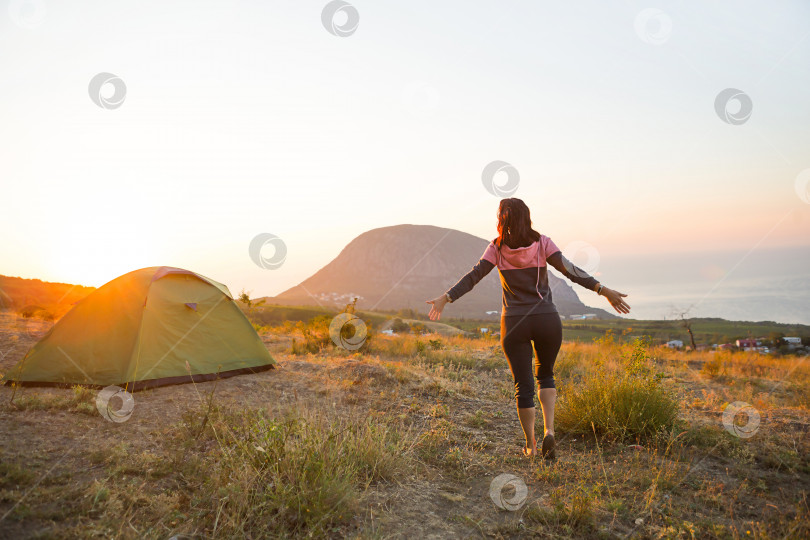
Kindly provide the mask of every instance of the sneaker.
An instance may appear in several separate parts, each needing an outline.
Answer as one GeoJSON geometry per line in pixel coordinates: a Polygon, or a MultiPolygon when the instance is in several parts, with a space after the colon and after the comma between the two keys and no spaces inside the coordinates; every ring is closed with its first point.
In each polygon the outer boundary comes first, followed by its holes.
{"type": "Polygon", "coordinates": [[[555,444],[554,434],[547,434],[543,439],[542,443],[542,447],[541,454],[544,459],[548,460],[552,460],[556,459],[555,444]]]}

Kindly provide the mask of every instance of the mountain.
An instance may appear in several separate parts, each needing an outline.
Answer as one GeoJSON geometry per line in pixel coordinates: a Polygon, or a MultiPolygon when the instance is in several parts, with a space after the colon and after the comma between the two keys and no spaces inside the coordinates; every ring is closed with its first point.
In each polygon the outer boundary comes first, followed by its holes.
{"type": "MultiPolygon", "coordinates": [[[[404,224],[370,230],[356,237],[332,261],[301,283],[267,300],[283,304],[317,304],[342,307],[358,296],[357,308],[364,310],[396,310],[406,308],[427,312],[430,308],[424,301],[436,297],[453,285],[475,265],[490,241],[461,231],[427,225],[404,224]]],[[[495,319],[500,315],[486,315],[487,311],[501,311],[501,285],[498,272],[494,269],[471,291],[445,309],[444,316],[489,319],[495,319]]],[[[562,315],[594,313],[601,318],[615,318],[607,311],[586,306],[581,302],[568,281],[549,273],[553,301],[562,315]]]]}

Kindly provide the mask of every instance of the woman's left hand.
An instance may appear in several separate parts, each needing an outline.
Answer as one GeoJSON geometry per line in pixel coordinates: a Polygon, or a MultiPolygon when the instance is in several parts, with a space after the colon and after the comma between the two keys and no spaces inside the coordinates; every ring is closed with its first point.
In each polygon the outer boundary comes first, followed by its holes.
{"type": "Polygon", "coordinates": [[[628,295],[617,291],[604,287],[602,293],[607,299],[617,312],[626,314],[630,312],[630,306],[622,299],[628,295]]]}
{"type": "Polygon", "coordinates": [[[426,303],[432,304],[429,314],[430,320],[439,320],[444,307],[448,302],[446,297],[444,294],[434,299],[426,301],[426,303]]]}

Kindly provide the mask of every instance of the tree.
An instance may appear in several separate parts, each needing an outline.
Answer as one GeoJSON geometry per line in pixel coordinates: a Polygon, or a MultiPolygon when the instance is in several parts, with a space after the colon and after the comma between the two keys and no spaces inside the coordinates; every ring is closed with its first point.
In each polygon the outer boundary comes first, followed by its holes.
{"type": "Polygon", "coordinates": [[[261,306],[265,303],[264,299],[254,303],[250,297],[250,291],[246,291],[243,288],[236,300],[245,304],[249,313],[253,313],[256,308],[261,306]]]}
{"type": "Polygon", "coordinates": [[[248,308],[249,310],[252,306],[252,302],[249,295],[249,291],[245,291],[245,289],[242,289],[237,299],[239,301],[245,304],[248,308]]]}
{"type": "Polygon", "coordinates": [[[406,333],[410,332],[411,328],[410,326],[399,318],[394,318],[391,329],[396,333],[406,333]]]}
{"type": "Polygon", "coordinates": [[[781,332],[774,331],[769,334],[769,339],[770,343],[773,347],[778,348],[786,344],[785,339],[784,341],[785,334],[781,332]]]}
{"type": "Polygon", "coordinates": [[[692,328],[692,322],[689,313],[694,306],[690,306],[688,309],[672,309],[679,326],[685,329],[689,335],[691,348],[692,351],[696,351],[696,345],[692,328]]]}

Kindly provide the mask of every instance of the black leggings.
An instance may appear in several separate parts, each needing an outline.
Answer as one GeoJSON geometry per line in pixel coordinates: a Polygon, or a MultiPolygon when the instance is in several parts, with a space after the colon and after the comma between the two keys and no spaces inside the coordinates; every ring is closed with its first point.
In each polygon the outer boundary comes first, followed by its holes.
{"type": "Polygon", "coordinates": [[[562,342],[562,324],[558,312],[527,315],[510,315],[501,317],[501,344],[514,378],[516,400],[519,408],[534,408],[534,379],[536,378],[541,388],[555,388],[553,369],[556,358],[562,342]],[[537,361],[533,370],[532,341],[537,361]]]}

